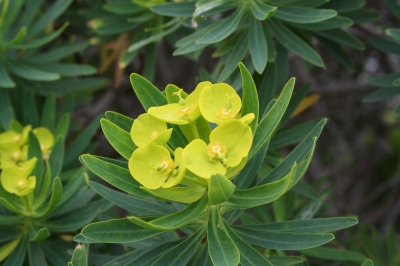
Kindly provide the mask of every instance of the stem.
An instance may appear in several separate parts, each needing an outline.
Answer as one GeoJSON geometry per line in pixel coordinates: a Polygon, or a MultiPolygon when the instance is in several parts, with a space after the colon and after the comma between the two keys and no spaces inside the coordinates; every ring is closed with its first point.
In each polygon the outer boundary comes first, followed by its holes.
{"type": "Polygon", "coordinates": [[[207,187],[206,183],[203,182],[197,179],[186,176],[183,178],[188,181],[199,185],[205,187],[207,187]]]}
{"type": "Polygon", "coordinates": [[[196,139],[200,139],[198,131],[196,125],[196,121],[193,121],[189,123],[190,128],[195,138],[196,139]]]}
{"type": "Polygon", "coordinates": [[[164,146],[174,157],[175,155],[174,149],[173,151],[172,148],[167,144],[164,145],[164,146]]]}

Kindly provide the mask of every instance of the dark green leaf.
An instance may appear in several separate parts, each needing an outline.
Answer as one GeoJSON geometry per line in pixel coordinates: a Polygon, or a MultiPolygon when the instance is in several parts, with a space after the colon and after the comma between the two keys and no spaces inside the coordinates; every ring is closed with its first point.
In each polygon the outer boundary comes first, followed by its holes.
{"type": "Polygon", "coordinates": [[[366,260],[367,258],[363,255],[359,253],[351,251],[345,250],[341,250],[333,248],[321,247],[316,247],[318,248],[307,249],[299,251],[302,255],[303,254],[307,256],[336,261],[358,261],[362,262],[366,260]]]}
{"type": "Polygon", "coordinates": [[[195,3],[193,2],[174,2],[170,3],[167,3],[159,4],[151,6],[150,10],[158,14],[166,16],[179,17],[190,17],[192,16],[194,11],[195,11],[195,3]]]}
{"type": "Polygon", "coordinates": [[[336,16],[337,12],[335,10],[323,9],[315,9],[311,8],[301,7],[280,6],[273,15],[282,20],[297,23],[299,24],[304,23],[315,23],[329,19],[336,16]]]}
{"type": "Polygon", "coordinates": [[[242,8],[238,8],[235,12],[235,13],[224,19],[195,42],[199,43],[197,44],[206,44],[215,43],[223,40],[235,31],[244,13],[244,9],[242,8]]]}
{"type": "Polygon", "coordinates": [[[160,106],[168,104],[167,103],[166,97],[149,81],[143,77],[138,74],[134,73],[130,75],[131,84],[135,93],[142,105],[146,112],[150,107],[156,106],[160,106]]]}
{"type": "Polygon", "coordinates": [[[46,260],[44,256],[43,251],[38,243],[34,242],[29,242],[28,247],[28,253],[29,265],[40,265],[47,266],[46,260]]]}
{"type": "Polygon", "coordinates": [[[384,100],[400,94],[400,88],[398,87],[386,87],[379,89],[365,97],[363,99],[364,102],[372,102],[384,100]]]}
{"type": "Polygon", "coordinates": [[[105,114],[105,117],[113,123],[122,129],[128,132],[130,132],[132,125],[134,120],[131,118],[121,114],[115,112],[109,111],[108,110],[105,114]]]}
{"type": "Polygon", "coordinates": [[[218,174],[211,176],[211,177],[208,184],[208,197],[211,204],[214,205],[220,204],[226,201],[231,197],[235,190],[236,186],[228,179],[224,176],[219,174],[218,174]]]}
{"type": "Polygon", "coordinates": [[[314,33],[316,34],[326,38],[339,43],[345,45],[352,47],[359,50],[363,50],[366,48],[365,47],[362,42],[355,37],[355,36],[344,30],[340,29],[332,29],[334,30],[320,31],[314,33]]]}
{"type": "Polygon", "coordinates": [[[330,1],[321,7],[324,8],[333,9],[337,11],[339,13],[347,12],[355,10],[362,8],[365,4],[365,1],[363,0],[354,0],[350,1],[344,0],[337,0],[333,1],[330,1]]]}
{"type": "Polygon", "coordinates": [[[57,138],[55,143],[53,147],[48,161],[50,166],[51,172],[51,177],[54,178],[60,175],[62,167],[64,155],[64,140],[62,137],[58,137],[60,138],[57,138]]]}
{"type": "Polygon", "coordinates": [[[86,78],[84,79],[63,79],[58,81],[42,83],[40,89],[40,94],[46,95],[52,92],[56,96],[64,96],[68,94],[79,93],[91,93],[107,85],[110,82],[104,78],[86,78]]]}
{"type": "Polygon", "coordinates": [[[305,60],[315,65],[320,67],[324,67],[324,63],[318,53],[307,43],[303,39],[298,36],[291,30],[278,20],[274,19],[268,20],[268,24],[271,28],[273,34],[282,45],[289,50],[295,53],[305,60]]]}
{"type": "Polygon", "coordinates": [[[264,20],[270,18],[276,12],[277,8],[278,7],[268,5],[261,1],[255,0],[251,0],[250,3],[251,10],[255,18],[256,18],[259,20],[264,20]]]}
{"type": "Polygon", "coordinates": [[[50,236],[50,234],[49,230],[45,227],[40,229],[39,229],[33,237],[33,238],[30,239],[30,241],[38,242],[42,241],[46,239],[50,236]]]}
{"type": "Polygon", "coordinates": [[[352,19],[342,16],[336,16],[332,18],[321,22],[315,23],[296,24],[297,27],[308,30],[313,31],[318,31],[334,29],[340,28],[344,28],[352,26],[354,23],[352,19]]]}
{"type": "Polygon", "coordinates": [[[100,124],[99,121],[102,116],[103,115],[98,115],[98,116],[93,119],[93,120],[86,128],[74,141],[66,150],[64,160],[64,166],[74,162],[78,157],[80,155],[84,152],[85,148],[89,145],[90,141],[98,129],[100,124]]]}
{"type": "Polygon", "coordinates": [[[32,63],[43,64],[51,63],[55,63],[64,58],[77,52],[81,51],[87,47],[88,45],[89,47],[89,42],[79,42],[81,43],[76,43],[70,44],[55,48],[45,52],[36,54],[28,59],[28,62],[32,63]]]}
{"type": "Polygon", "coordinates": [[[10,72],[19,77],[24,78],[28,80],[35,81],[52,81],[60,79],[60,75],[56,73],[52,72],[43,71],[36,68],[32,65],[18,61],[7,61],[6,64],[10,72]]]}
{"type": "Polygon", "coordinates": [[[268,56],[268,51],[267,44],[261,23],[254,18],[250,22],[249,41],[249,49],[255,69],[260,74],[263,72],[267,64],[268,56]]]}
{"type": "MultiPolygon", "coordinates": [[[[7,90],[2,88],[0,88],[0,119],[1,125],[5,130],[9,130],[9,126],[10,122],[15,116],[11,101],[7,90]]],[[[1,76],[0,79],[1,81],[1,76]]]]}
{"type": "Polygon", "coordinates": [[[126,169],[110,163],[108,163],[93,156],[89,155],[82,155],[81,159],[86,166],[94,173],[110,184],[130,194],[143,198],[151,198],[150,195],[143,191],[140,187],[138,182],[131,176],[130,172],[126,169]]]}
{"type": "Polygon", "coordinates": [[[173,211],[171,207],[162,201],[144,199],[137,197],[131,196],[106,187],[90,180],[89,182],[90,187],[100,195],[114,204],[133,213],[144,216],[157,216],[170,214],[173,211]]]}
{"type": "Polygon", "coordinates": [[[15,87],[15,84],[9,75],[7,70],[6,69],[3,64],[0,64],[0,88],[11,88],[15,87]]]}
{"type": "Polygon", "coordinates": [[[50,95],[46,97],[46,100],[43,109],[41,119],[41,126],[48,128],[52,133],[54,128],[55,122],[55,103],[54,96],[50,94],[50,95]]]}
{"type": "Polygon", "coordinates": [[[100,121],[103,132],[107,139],[115,150],[126,159],[129,160],[133,152],[137,147],[136,146],[133,142],[131,137],[129,133],[112,123],[108,120],[103,118],[100,121]]]}
{"type": "Polygon", "coordinates": [[[129,221],[126,217],[125,219],[118,219],[99,222],[94,223],[90,224],[83,228],[81,234],[85,237],[91,240],[99,241],[107,243],[124,243],[133,242],[148,238],[154,236],[163,232],[164,231],[155,231],[142,228],[129,221]]]}
{"type": "Polygon", "coordinates": [[[224,229],[220,225],[221,223],[220,219],[223,219],[219,214],[218,206],[210,206],[210,210],[208,224],[208,232],[207,237],[209,254],[214,265],[218,265],[220,266],[227,265],[225,266],[237,265],[239,264],[240,256],[238,249],[232,240],[227,234],[224,229]]]}
{"type": "Polygon", "coordinates": [[[74,251],[72,256],[71,261],[72,266],[87,266],[88,264],[88,258],[86,248],[84,244],[81,243],[77,245],[74,251]]]}
{"type": "Polygon", "coordinates": [[[374,77],[370,77],[367,79],[369,83],[370,83],[377,86],[389,87],[393,86],[394,87],[400,87],[400,73],[393,73],[395,74],[391,74],[382,76],[374,77]]]}

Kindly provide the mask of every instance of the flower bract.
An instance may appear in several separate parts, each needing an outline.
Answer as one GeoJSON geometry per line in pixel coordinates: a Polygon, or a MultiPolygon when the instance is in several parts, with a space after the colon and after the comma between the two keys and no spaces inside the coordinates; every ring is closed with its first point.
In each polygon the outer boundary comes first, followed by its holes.
{"type": "Polygon", "coordinates": [[[177,99],[179,99],[178,103],[172,103],[162,106],[149,108],[148,113],[152,115],[160,120],[173,124],[182,125],[188,124],[193,121],[197,119],[200,115],[199,104],[199,99],[201,94],[204,89],[212,85],[210,82],[202,82],[197,85],[194,91],[185,98],[183,98],[180,90],[176,94],[177,99]]]}
{"type": "Polygon", "coordinates": [[[167,129],[167,126],[165,122],[161,121],[149,114],[142,114],[135,120],[132,126],[130,134],[132,139],[136,146],[141,147],[150,144],[154,144],[163,146],[167,143],[172,133],[172,129],[167,129]]]}
{"type": "Polygon", "coordinates": [[[34,190],[36,186],[36,176],[30,176],[36,164],[36,158],[32,158],[31,160],[27,161],[25,167],[20,168],[16,166],[12,166],[7,168],[2,171],[0,180],[3,187],[7,192],[14,194],[18,196],[26,196],[34,190]]]}

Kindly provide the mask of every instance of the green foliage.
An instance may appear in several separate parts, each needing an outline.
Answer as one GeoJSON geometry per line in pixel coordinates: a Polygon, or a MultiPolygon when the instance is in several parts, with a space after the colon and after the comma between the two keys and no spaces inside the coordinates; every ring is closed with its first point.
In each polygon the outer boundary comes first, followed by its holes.
{"type": "MultiPolygon", "coordinates": [[[[109,127],[115,128],[112,135],[105,134],[110,143],[116,148],[122,137],[133,150],[128,164],[117,164],[89,155],[82,155],[81,160],[93,172],[110,184],[123,190],[126,194],[109,189],[95,182],[89,183],[92,188],[114,204],[131,211],[134,215],[123,218],[102,221],[86,226],[75,239],[85,243],[97,243],[101,242],[130,245],[135,242],[135,249],[108,262],[124,261],[129,265],[140,263],[159,265],[168,264],[181,265],[205,263],[217,265],[278,265],[281,260],[301,262],[304,258],[286,256],[285,250],[307,250],[330,242],[335,237],[330,233],[357,224],[356,218],[313,218],[315,212],[307,217],[297,218],[284,215],[277,221],[263,219],[256,223],[250,221],[267,216],[272,202],[275,208],[283,208],[286,201],[282,201],[294,188],[315,199],[310,202],[323,200],[321,196],[301,181],[311,160],[316,141],[326,120],[321,121],[308,131],[300,145],[265,178],[259,164],[266,158],[266,146],[274,135],[289,103],[295,79],[289,81],[278,98],[268,110],[259,123],[254,124],[251,147],[246,148],[246,137],[234,138],[236,145],[242,149],[240,155],[232,152],[236,148],[228,143],[233,134],[250,130],[252,119],[241,119],[253,114],[252,118],[258,117],[257,92],[253,80],[245,67],[240,64],[243,82],[243,107],[238,109],[239,115],[231,118],[224,114],[235,108],[234,95],[228,97],[219,95],[219,91],[214,92],[215,99],[210,103],[207,94],[212,92],[215,85],[208,83],[201,88],[200,96],[193,102],[181,91],[170,95],[171,85],[166,89],[166,97],[144,78],[134,73],[131,77],[132,85],[144,108],[151,114],[154,108],[163,108],[163,115],[155,112],[157,119],[171,118],[175,113],[167,116],[167,112],[181,111],[173,106],[186,110],[178,115],[188,123],[193,134],[188,138],[182,131],[172,132],[187,140],[188,144],[173,148],[172,142],[145,142],[143,146],[137,142],[139,148],[132,146],[139,136],[142,141],[149,133],[153,138],[165,131],[163,127],[155,133],[139,125],[146,122],[151,127],[156,125],[154,120],[139,118],[141,123],[132,122],[131,139],[123,138],[130,130],[125,126],[128,118],[110,113],[105,121],[109,127]],[[219,124],[212,130],[208,140],[202,139],[198,132],[199,124],[194,123],[201,116],[219,124]],[[138,246],[148,241],[161,241],[159,245],[154,245],[140,252],[138,246]],[[184,176],[171,187],[163,186],[178,174],[181,170],[184,176]],[[127,200],[149,206],[144,208],[129,204],[127,200]],[[186,108],[194,112],[199,105],[200,115],[193,116],[186,108]],[[177,165],[173,161],[177,161],[183,148],[183,161],[177,165]],[[257,209],[256,216],[251,219],[248,211],[257,209]],[[211,145],[202,144],[200,148],[191,146],[210,141],[211,145]],[[252,165],[252,169],[246,168],[246,164],[252,165]],[[178,235],[176,229],[185,234],[178,235]],[[180,99],[177,104],[173,97],[180,99]],[[243,183],[242,179],[251,181],[243,183]]],[[[174,119],[168,119],[168,125],[182,121],[174,119]]],[[[275,209],[276,214],[283,210],[275,209]]]]}
{"type": "MultiPolygon", "coordinates": [[[[7,98],[7,108],[9,112],[1,113],[1,126],[4,130],[0,134],[0,159],[1,179],[0,192],[0,259],[4,265],[24,265],[24,261],[28,261],[30,265],[59,265],[66,264],[69,260],[68,249],[73,248],[71,232],[79,229],[94,219],[99,213],[107,210],[113,205],[105,200],[94,198],[95,194],[85,183],[88,176],[84,167],[78,167],[72,144],[66,147],[65,140],[69,131],[69,113],[62,113],[56,106],[54,98],[51,94],[42,100],[45,104],[41,111],[36,108],[36,102],[29,89],[23,92],[27,99],[20,99],[21,88],[16,88],[16,94],[6,92],[5,89],[0,89],[7,98]],[[7,159],[7,149],[11,144],[20,149],[21,153],[26,155],[14,157],[10,160],[7,159]],[[73,159],[68,164],[63,166],[64,158],[69,158],[72,152],[73,159]],[[27,100],[31,101],[29,105],[21,105],[27,100]],[[68,119],[58,119],[58,117],[67,117],[68,119]],[[63,126],[66,130],[57,130],[63,126]],[[17,121],[24,121],[23,125],[17,121]]],[[[79,153],[85,150],[94,132],[83,131],[74,141],[79,141],[79,153]]],[[[71,262],[76,265],[82,265],[76,255],[71,262]]],[[[98,129],[98,121],[93,131],[98,129]]],[[[80,257],[87,257],[81,253],[80,257]]]]}
{"type": "MultiPolygon", "coordinates": [[[[83,49],[88,46],[87,42],[64,44],[59,43],[46,52],[42,52],[42,48],[55,41],[64,31],[68,26],[68,21],[60,27],[56,26],[55,21],[68,7],[72,2],[72,0],[61,0],[55,1],[44,13],[42,1],[22,0],[11,1],[5,0],[0,3],[0,88],[13,88],[17,86],[26,86],[27,82],[35,84],[30,86],[32,91],[38,92],[41,94],[48,94],[51,92],[57,95],[63,95],[76,92],[78,88],[68,88],[74,83],[76,83],[76,77],[95,74],[98,71],[93,67],[89,65],[60,62],[64,59],[83,49]]],[[[87,84],[82,84],[78,91],[86,93],[102,87],[106,84],[106,80],[99,78],[91,78],[84,81],[87,84]]]]}

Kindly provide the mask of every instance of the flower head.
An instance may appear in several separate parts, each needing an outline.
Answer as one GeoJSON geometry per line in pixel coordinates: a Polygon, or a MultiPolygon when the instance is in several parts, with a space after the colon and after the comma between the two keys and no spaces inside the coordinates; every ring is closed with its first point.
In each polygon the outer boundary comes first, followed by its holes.
{"type": "Polygon", "coordinates": [[[182,149],[178,147],[175,151],[175,162],[173,161],[169,152],[167,149],[161,146],[157,146],[145,145],[147,146],[140,147],[133,152],[128,164],[129,170],[132,176],[143,186],[150,189],[156,189],[160,187],[170,187],[179,183],[183,178],[185,174],[185,169],[182,163],[182,149]]]}
{"type": "Polygon", "coordinates": [[[12,166],[7,168],[2,171],[0,180],[3,187],[7,192],[15,194],[18,196],[25,196],[31,193],[35,189],[36,185],[36,176],[30,176],[36,164],[37,159],[34,157],[25,163],[23,167],[12,166]]]}
{"type": "MultiPolygon", "coordinates": [[[[233,120],[218,127],[211,132],[210,137],[210,143],[207,145],[203,140],[197,139],[188,144],[183,151],[183,161],[188,170],[196,175],[207,179],[216,174],[220,174],[225,175],[227,171],[238,166],[249,153],[252,143],[252,133],[250,127],[238,120],[233,120]]],[[[238,171],[241,169],[239,166],[238,171]]]]}
{"type": "Polygon", "coordinates": [[[132,139],[136,146],[141,147],[150,144],[161,145],[161,146],[165,145],[168,141],[172,133],[172,129],[167,129],[167,126],[165,122],[161,121],[149,114],[142,114],[135,120],[132,126],[130,134],[132,139]]]}
{"type": "Polygon", "coordinates": [[[181,89],[173,94],[176,98],[176,102],[172,103],[162,106],[149,108],[148,113],[160,120],[166,122],[173,124],[182,125],[188,124],[193,121],[197,119],[200,115],[199,104],[199,99],[202,92],[207,87],[211,86],[211,82],[200,82],[197,86],[193,92],[186,97],[181,89]]]}
{"type": "Polygon", "coordinates": [[[43,127],[39,127],[32,130],[32,131],[35,135],[40,145],[41,150],[44,158],[46,159],[48,158],[52,147],[53,147],[54,143],[54,138],[52,134],[47,128],[43,127]]]}

